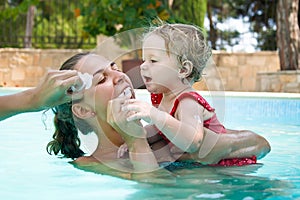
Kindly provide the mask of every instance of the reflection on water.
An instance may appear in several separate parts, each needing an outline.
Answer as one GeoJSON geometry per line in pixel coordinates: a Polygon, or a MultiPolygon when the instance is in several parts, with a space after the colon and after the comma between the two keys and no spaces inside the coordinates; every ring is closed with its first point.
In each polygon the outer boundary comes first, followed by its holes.
{"type": "MultiPolygon", "coordinates": [[[[137,180],[138,184],[134,185],[136,192],[132,193],[124,199],[136,200],[145,199],[220,199],[260,199],[286,197],[293,197],[290,195],[298,189],[288,181],[257,176],[256,174],[258,169],[264,166],[260,164],[238,167],[216,167],[196,166],[182,163],[178,164],[174,163],[167,167],[172,171],[162,169],[158,171],[147,174],[138,174],[135,176],[129,177],[137,180]]],[[[80,169],[91,172],[102,174],[104,169],[103,165],[99,164],[88,167],[79,167],[80,169]]],[[[129,178],[127,175],[122,178],[129,178]]]]}

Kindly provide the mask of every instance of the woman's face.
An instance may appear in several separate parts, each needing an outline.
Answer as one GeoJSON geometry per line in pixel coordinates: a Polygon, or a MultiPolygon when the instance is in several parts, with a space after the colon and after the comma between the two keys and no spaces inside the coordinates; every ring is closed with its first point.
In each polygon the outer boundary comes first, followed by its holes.
{"type": "Polygon", "coordinates": [[[108,101],[123,95],[125,91],[131,91],[131,95],[133,98],[134,94],[132,84],[128,76],[124,73],[120,71],[116,65],[112,62],[98,55],[94,54],[89,54],[80,60],[74,68],[82,73],[87,73],[93,76],[92,86],[84,91],[84,96],[82,101],[86,106],[90,108],[96,113],[97,117],[106,122],[107,109],[108,101]]]}

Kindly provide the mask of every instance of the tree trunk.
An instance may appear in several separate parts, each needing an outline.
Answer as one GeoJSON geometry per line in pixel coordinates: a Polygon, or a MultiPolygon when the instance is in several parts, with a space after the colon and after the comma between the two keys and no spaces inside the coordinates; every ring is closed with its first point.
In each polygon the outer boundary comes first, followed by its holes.
{"type": "Polygon", "coordinates": [[[299,46],[300,48],[299,41],[299,35],[298,16],[299,0],[278,0],[277,9],[277,46],[279,51],[280,65],[280,70],[299,70],[299,46]]]}
{"type": "Polygon", "coordinates": [[[31,48],[32,46],[32,32],[34,24],[34,16],[35,6],[29,6],[27,13],[26,30],[24,41],[24,47],[27,48],[31,48]]]}
{"type": "Polygon", "coordinates": [[[209,1],[207,3],[207,15],[209,22],[209,40],[211,43],[211,45],[212,49],[216,49],[217,35],[218,34],[214,23],[212,18],[212,14],[211,5],[209,1]]]}

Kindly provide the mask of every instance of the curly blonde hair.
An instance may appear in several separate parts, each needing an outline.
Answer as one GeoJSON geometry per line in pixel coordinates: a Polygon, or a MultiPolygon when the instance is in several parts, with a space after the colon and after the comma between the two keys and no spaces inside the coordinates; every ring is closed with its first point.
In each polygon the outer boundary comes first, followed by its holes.
{"type": "Polygon", "coordinates": [[[197,82],[202,78],[202,74],[203,70],[206,66],[208,61],[212,54],[212,51],[207,42],[205,32],[200,28],[194,25],[182,24],[171,24],[160,21],[153,25],[152,25],[144,37],[144,41],[150,34],[155,34],[161,37],[165,40],[165,45],[169,55],[171,53],[175,54],[180,65],[183,66],[183,62],[190,61],[193,65],[193,69],[191,74],[187,78],[192,82],[197,82]]]}

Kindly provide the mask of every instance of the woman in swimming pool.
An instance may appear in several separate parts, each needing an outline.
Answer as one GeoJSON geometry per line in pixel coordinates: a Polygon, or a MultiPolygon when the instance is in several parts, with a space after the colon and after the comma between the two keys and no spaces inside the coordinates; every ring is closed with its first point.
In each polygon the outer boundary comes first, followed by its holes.
{"type": "MultiPolygon", "coordinates": [[[[120,174],[128,179],[128,172],[146,172],[155,170],[159,168],[157,161],[171,161],[170,157],[160,154],[159,150],[152,151],[147,141],[146,134],[140,123],[136,120],[129,122],[126,121],[128,113],[121,110],[121,103],[130,98],[134,98],[133,88],[129,79],[125,74],[119,71],[115,64],[100,56],[88,53],[80,53],[70,58],[62,65],[61,70],[76,70],[81,73],[86,74],[92,78],[91,84],[87,84],[81,99],[66,103],[53,108],[55,115],[54,121],[56,129],[51,142],[47,146],[47,152],[56,154],[60,153],[69,158],[76,159],[71,163],[81,166],[92,166],[96,163],[101,163],[105,165],[104,173],[120,176],[119,172],[126,172],[127,174],[120,174]],[[80,141],[78,135],[78,129],[84,134],[92,132],[96,133],[98,140],[98,144],[96,150],[89,156],[84,156],[84,152],[80,148],[80,141]],[[117,158],[117,153],[120,147],[124,142],[128,144],[130,162],[132,166],[117,161],[123,160],[117,158]]],[[[221,144],[215,152],[222,151],[221,144]]],[[[226,139],[223,143],[230,142],[230,138],[226,139]]]]}
{"type": "MultiPolygon", "coordinates": [[[[55,115],[54,121],[56,129],[51,142],[47,146],[48,153],[58,154],[59,152],[66,157],[74,159],[73,164],[84,166],[97,163],[101,163],[109,166],[109,170],[114,169],[125,172],[145,172],[154,170],[158,168],[157,162],[146,140],[146,134],[141,124],[137,121],[130,123],[126,122],[126,126],[122,126],[117,132],[107,121],[107,107],[110,100],[116,98],[134,98],[133,88],[129,78],[117,68],[116,64],[98,55],[89,53],[79,53],[69,59],[61,66],[61,70],[76,70],[86,76],[90,77],[91,82],[85,85],[82,98],[62,104],[53,108],[55,115]],[[80,141],[78,137],[78,129],[84,134],[95,132],[98,138],[98,144],[96,150],[89,156],[84,156],[84,152],[80,148],[80,141]],[[120,145],[126,142],[129,147],[129,156],[132,166],[126,164],[115,162],[117,159],[117,152],[120,145]]],[[[69,93],[72,93],[72,89],[70,89],[69,93]]],[[[107,173],[116,173],[111,171],[107,173]]]]}

